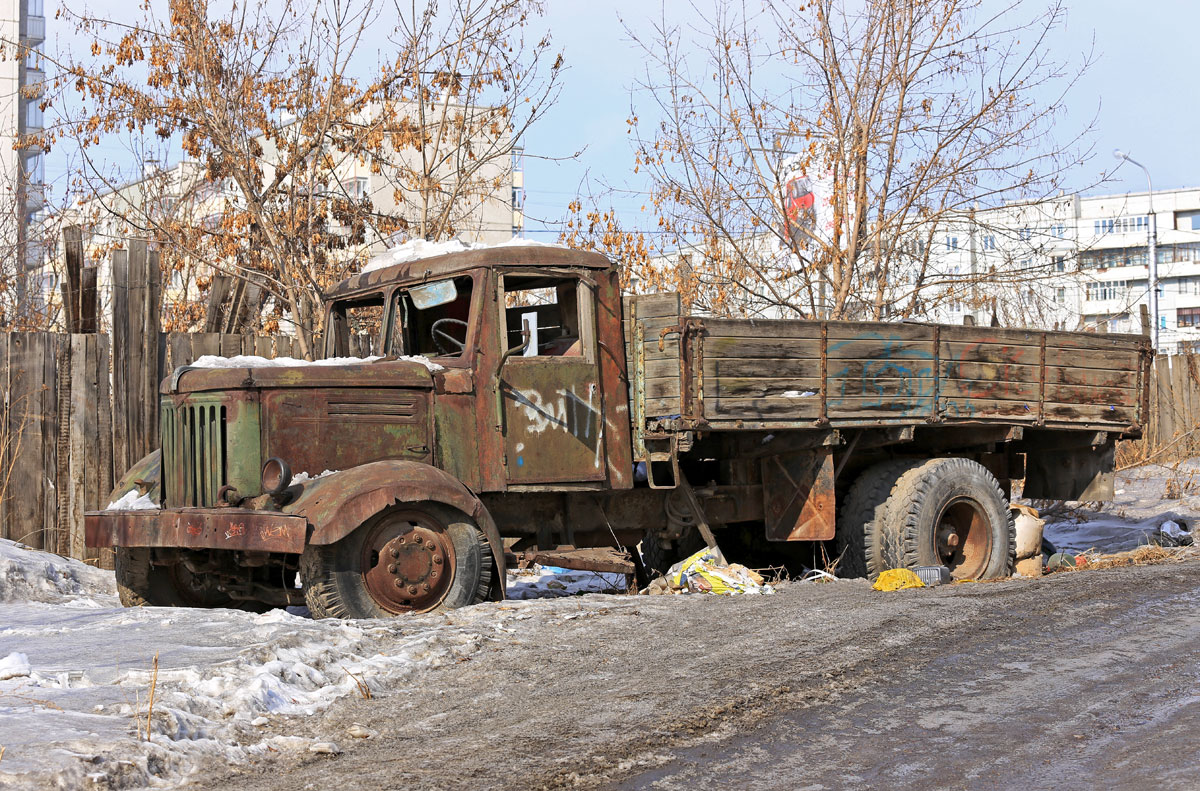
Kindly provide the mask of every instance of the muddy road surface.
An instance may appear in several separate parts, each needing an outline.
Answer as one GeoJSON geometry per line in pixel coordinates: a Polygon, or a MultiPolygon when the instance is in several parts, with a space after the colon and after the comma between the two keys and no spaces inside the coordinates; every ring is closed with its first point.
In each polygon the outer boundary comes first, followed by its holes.
{"type": "Polygon", "coordinates": [[[483,606],[517,608],[530,616],[467,661],[437,669],[418,687],[381,699],[345,701],[314,717],[274,720],[271,730],[335,741],[340,755],[286,754],[195,779],[197,788],[296,791],[304,789],[583,789],[1098,788],[1200,788],[1200,560],[1178,564],[1063,573],[1046,578],[877,594],[864,582],[784,585],[774,597],[589,597],[483,606]],[[364,740],[348,734],[356,723],[374,733],[364,740]]]}

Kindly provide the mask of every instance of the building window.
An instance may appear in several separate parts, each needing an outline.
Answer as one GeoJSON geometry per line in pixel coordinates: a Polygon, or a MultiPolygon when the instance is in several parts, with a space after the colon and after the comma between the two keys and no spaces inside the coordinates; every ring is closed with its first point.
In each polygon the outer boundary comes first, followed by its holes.
{"type": "Polygon", "coordinates": [[[987,235],[982,238],[982,250],[996,250],[996,237],[993,235],[987,235]]]}
{"type": "Polygon", "coordinates": [[[1029,241],[1032,237],[1032,230],[1027,226],[1019,230],[1019,237],[1021,241],[1029,241]]]}
{"type": "Polygon", "coordinates": [[[1058,239],[1064,238],[1065,234],[1065,225],[1057,225],[1051,226],[1049,231],[1051,236],[1058,239]]]}
{"type": "Polygon", "coordinates": [[[1061,255],[1056,255],[1051,257],[1053,270],[1060,273],[1065,271],[1065,256],[1061,255]]]}
{"type": "Polygon", "coordinates": [[[946,239],[946,250],[954,250],[958,249],[958,241],[957,237],[951,237],[947,236],[946,239]]]}
{"type": "Polygon", "coordinates": [[[1056,289],[1055,294],[1055,299],[1056,303],[1060,304],[1065,304],[1065,288],[1060,287],[1056,289]]]}

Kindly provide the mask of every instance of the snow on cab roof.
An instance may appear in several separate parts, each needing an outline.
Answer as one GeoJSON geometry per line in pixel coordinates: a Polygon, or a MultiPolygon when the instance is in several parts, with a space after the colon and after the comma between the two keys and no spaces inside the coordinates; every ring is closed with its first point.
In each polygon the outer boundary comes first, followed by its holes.
{"type": "Polygon", "coordinates": [[[398,279],[443,277],[479,267],[492,265],[567,266],[603,269],[613,265],[606,257],[598,253],[569,248],[563,245],[520,238],[516,238],[497,244],[475,244],[454,240],[439,242],[410,240],[370,260],[360,274],[350,277],[334,288],[328,296],[337,297],[367,289],[398,279]]]}

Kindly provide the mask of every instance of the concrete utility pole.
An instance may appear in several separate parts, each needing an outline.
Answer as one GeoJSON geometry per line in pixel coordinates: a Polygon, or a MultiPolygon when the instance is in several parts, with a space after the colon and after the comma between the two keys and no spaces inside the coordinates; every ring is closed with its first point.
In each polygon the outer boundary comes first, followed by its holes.
{"type": "Polygon", "coordinates": [[[1158,296],[1157,258],[1156,254],[1157,242],[1157,224],[1153,206],[1153,190],[1151,178],[1148,169],[1119,149],[1114,149],[1113,154],[1118,160],[1127,161],[1143,170],[1146,176],[1148,185],[1149,207],[1148,245],[1149,249],[1148,275],[1149,285],[1149,306],[1152,322],[1152,342],[1155,352],[1159,352],[1159,329],[1160,325],[1158,296]]]}

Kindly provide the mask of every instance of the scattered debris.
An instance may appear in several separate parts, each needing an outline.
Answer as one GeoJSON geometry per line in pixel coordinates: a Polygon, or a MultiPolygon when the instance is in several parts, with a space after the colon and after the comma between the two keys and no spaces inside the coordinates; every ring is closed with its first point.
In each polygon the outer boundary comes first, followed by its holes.
{"type": "Polygon", "coordinates": [[[679,593],[707,593],[719,595],[754,594],[773,594],[774,590],[760,574],[742,565],[728,563],[719,549],[706,547],[670,568],[665,577],[659,577],[640,593],[648,595],[679,593]]]}
{"type": "Polygon", "coordinates": [[[1191,532],[1185,529],[1175,521],[1169,520],[1160,525],[1159,545],[1166,547],[1187,546],[1193,545],[1193,536],[1191,532]]]}
{"type": "Polygon", "coordinates": [[[874,591],[893,591],[910,588],[921,588],[927,586],[916,573],[909,569],[899,568],[887,570],[881,573],[873,586],[874,591]]]}
{"type": "Polygon", "coordinates": [[[949,583],[952,580],[949,568],[943,565],[936,566],[918,566],[915,571],[920,580],[927,586],[936,586],[949,583]]]}
{"type": "Polygon", "coordinates": [[[314,742],[308,746],[308,752],[319,754],[326,754],[335,755],[343,753],[337,743],[325,741],[323,742],[314,742]]]}
{"type": "Polygon", "coordinates": [[[376,732],[359,724],[353,723],[347,730],[348,735],[355,738],[367,739],[376,736],[376,732]]]}

